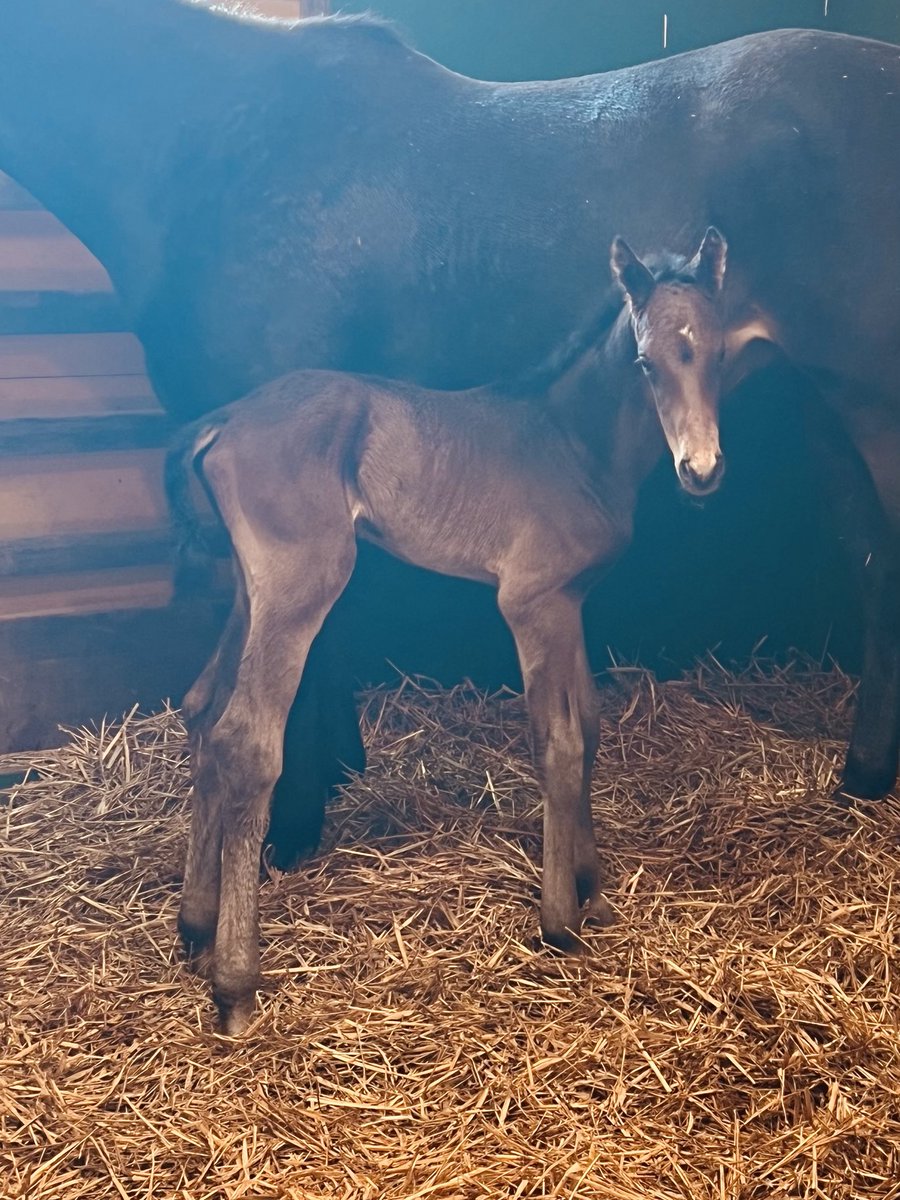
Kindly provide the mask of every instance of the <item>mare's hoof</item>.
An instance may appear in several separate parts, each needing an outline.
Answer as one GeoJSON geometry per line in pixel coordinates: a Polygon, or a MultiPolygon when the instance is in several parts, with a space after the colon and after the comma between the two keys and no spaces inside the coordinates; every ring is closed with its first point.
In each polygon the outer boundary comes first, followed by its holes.
{"type": "Polygon", "coordinates": [[[842,783],[832,792],[832,799],[839,808],[846,810],[853,810],[858,808],[871,802],[866,798],[852,794],[842,783]]]}
{"type": "Polygon", "coordinates": [[[306,839],[292,840],[274,836],[269,832],[263,843],[263,855],[260,861],[260,875],[267,876],[270,868],[278,871],[296,871],[319,849],[319,840],[306,839]]]}
{"type": "Polygon", "coordinates": [[[897,780],[896,766],[874,770],[867,770],[848,761],[838,786],[832,796],[836,803],[845,808],[855,808],[859,805],[882,800],[890,794],[897,780]]]}
{"type": "MultiPolygon", "coordinates": [[[[284,811],[282,797],[281,802],[274,802],[268,829],[263,844],[263,864],[285,872],[294,871],[317,851],[321,841],[325,815],[324,805],[314,809],[307,809],[301,813],[284,811]]],[[[276,801],[280,798],[276,792],[276,801]]]]}
{"type": "Polygon", "coordinates": [[[890,791],[890,787],[871,789],[856,787],[842,781],[831,795],[837,806],[845,810],[851,810],[864,809],[885,799],[890,791]]]}

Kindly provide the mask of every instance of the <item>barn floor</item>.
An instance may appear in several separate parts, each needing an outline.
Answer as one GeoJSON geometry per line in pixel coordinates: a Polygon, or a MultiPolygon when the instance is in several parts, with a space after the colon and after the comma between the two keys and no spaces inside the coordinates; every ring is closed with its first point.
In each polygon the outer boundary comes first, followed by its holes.
{"type": "Polygon", "coordinates": [[[661,684],[642,672],[622,670],[604,693],[604,746],[595,777],[595,802],[619,925],[611,932],[588,932],[584,958],[563,960],[535,942],[539,817],[518,697],[425,691],[412,683],[365,698],[371,770],[333,809],[325,852],[296,875],[270,879],[262,889],[267,990],[257,1022],[240,1044],[216,1036],[206,986],[180,966],[173,929],[188,814],[182,733],[172,713],[75,734],[64,748],[32,755],[33,777],[0,797],[0,1029],[0,1190],[5,1199],[248,1200],[451,1200],[480,1197],[576,1197],[594,1200],[753,1200],[764,1197],[879,1200],[900,1195],[900,963],[897,952],[899,803],[845,815],[828,800],[853,694],[838,672],[756,669],[732,677],[711,662],[680,682],[661,684]]]}

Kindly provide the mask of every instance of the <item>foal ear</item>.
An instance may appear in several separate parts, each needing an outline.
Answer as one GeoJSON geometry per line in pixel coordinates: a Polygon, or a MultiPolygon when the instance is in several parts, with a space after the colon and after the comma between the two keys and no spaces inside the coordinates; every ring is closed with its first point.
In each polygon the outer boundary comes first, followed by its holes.
{"type": "Polygon", "coordinates": [[[613,276],[634,309],[640,309],[646,305],[655,286],[653,275],[635,254],[625,240],[617,235],[612,242],[610,263],[613,276]]]}
{"type": "Polygon", "coordinates": [[[727,241],[716,227],[709,226],[695,256],[688,265],[698,284],[714,294],[722,288],[726,269],[727,249],[727,241]]]}

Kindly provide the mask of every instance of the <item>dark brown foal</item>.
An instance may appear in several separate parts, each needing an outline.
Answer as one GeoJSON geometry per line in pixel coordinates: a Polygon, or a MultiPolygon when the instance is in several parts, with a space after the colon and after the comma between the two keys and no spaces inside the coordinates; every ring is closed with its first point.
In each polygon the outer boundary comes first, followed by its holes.
{"type": "Polygon", "coordinates": [[[252,1013],[259,971],[257,870],[273,787],[280,774],[284,724],[314,637],[352,574],[358,537],[369,539],[399,557],[432,570],[495,584],[501,610],[515,639],[523,675],[536,765],[545,801],[541,927],[544,940],[563,950],[577,949],[583,916],[608,924],[613,915],[603,891],[591,816],[590,777],[598,736],[596,692],[582,637],[582,603],[587,592],[629,542],[637,488],[663,449],[662,424],[684,485],[694,492],[711,490],[722,472],[717,421],[724,337],[716,300],[725,265],[725,241],[710,229],[693,261],[652,273],[619,238],[613,244],[612,269],[617,282],[586,336],[572,339],[549,364],[515,386],[450,393],[348,374],[310,370],[285,376],[190,428],[170,454],[167,476],[174,513],[190,537],[197,529],[188,494],[189,469],[195,468],[233,545],[237,598],[220,646],[185,701],[192,759],[194,808],[180,919],[181,934],[191,951],[215,944],[211,976],[225,1032],[241,1033],[252,1013]]]}

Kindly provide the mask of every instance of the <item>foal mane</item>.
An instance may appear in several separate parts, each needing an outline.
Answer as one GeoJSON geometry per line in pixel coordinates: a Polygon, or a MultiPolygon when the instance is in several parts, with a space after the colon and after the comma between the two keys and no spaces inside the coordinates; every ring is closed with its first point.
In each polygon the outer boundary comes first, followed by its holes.
{"type": "MultiPolygon", "coordinates": [[[[612,329],[624,307],[625,299],[620,287],[611,283],[602,296],[598,305],[591,310],[586,318],[560,342],[539,362],[514,376],[493,385],[497,393],[509,395],[540,395],[546,392],[590,350],[601,342],[612,329]]],[[[651,255],[643,260],[657,283],[696,283],[696,277],[690,269],[686,256],[670,254],[651,255]]]]}
{"type": "Polygon", "coordinates": [[[547,391],[576,363],[612,329],[624,305],[624,298],[618,288],[611,284],[598,306],[539,362],[517,374],[494,385],[494,390],[502,394],[517,395],[541,395],[547,391]]]}

